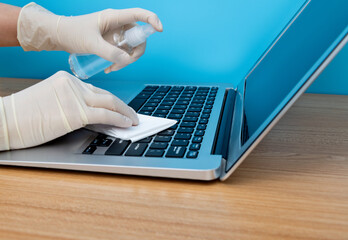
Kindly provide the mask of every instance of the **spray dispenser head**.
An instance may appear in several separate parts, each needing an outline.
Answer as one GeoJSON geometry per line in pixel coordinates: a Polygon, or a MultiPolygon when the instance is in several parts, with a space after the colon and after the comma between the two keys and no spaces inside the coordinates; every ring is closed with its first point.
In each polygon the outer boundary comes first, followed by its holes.
{"type": "Polygon", "coordinates": [[[120,47],[126,44],[131,47],[133,48],[141,44],[146,41],[146,38],[150,36],[152,34],[156,32],[156,31],[150,24],[147,24],[143,25],[138,25],[128,30],[124,33],[124,37],[123,41],[119,42],[118,45],[120,47]]]}

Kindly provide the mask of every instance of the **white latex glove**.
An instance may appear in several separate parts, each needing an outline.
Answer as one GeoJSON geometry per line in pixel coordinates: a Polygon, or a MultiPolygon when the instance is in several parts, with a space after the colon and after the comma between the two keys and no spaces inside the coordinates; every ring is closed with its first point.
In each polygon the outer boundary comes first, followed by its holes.
{"type": "Polygon", "coordinates": [[[109,92],[83,82],[66,72],[61,71],[46,79],[24,90],[6,97],[0,98],[0,150],[17,149],[36,146],[64,135],[72,131],[90,124],[104,124],[121,127],[128,127],[139,124],[138,117],[134,110],[109,92]]]}
{"type": "Polygon", "coordinates": [[[162,24],[155,13],[139,8],[119,10],[109,9],[85,15],[71,17],[59,16],[52,13],[40,6],[34,3],[30,3],[23,7],[20,13],[18,21],[17,37],[20,44],[25,51],[58,50],[62,50],[71,53],[88,53],[95,54],[105,59],[115,63],[105,71],[106,73],[118,70],[139,59],[143,54],[145,50],[146,42],[135,48],[132,55],[106,41],[104,37],[111,33],[119,33],[124,26],[126,30],[139,21],[150,23],[158,32],[163,30],[162,24]]]}

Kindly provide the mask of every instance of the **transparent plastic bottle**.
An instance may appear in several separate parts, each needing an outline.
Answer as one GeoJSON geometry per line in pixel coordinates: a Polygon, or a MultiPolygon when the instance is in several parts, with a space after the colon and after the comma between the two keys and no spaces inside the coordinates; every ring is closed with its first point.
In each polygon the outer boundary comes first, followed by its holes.
{"type": "MultiPolygon", "coordinates": [[[[75,75],[77,77],[81,79],[87,79],[92,76],[102,71],[113,64],[113,63],[93,54],[74,54],[69,55],[69,62],[71,70],[75,75]]],[[[146,41],[147,37],[157,31],[149,24],[144,25],[138,25],[126,31],[119,36],[118,34],[114,34],[113,37],[116,46],[121,48],[131,54],[132,49],[146,41]]]]}

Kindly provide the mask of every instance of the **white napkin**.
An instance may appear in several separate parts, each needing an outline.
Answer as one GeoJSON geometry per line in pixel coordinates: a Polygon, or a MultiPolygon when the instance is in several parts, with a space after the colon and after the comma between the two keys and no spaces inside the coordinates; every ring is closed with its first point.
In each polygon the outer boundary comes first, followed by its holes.
{"type": "Polygon", "coordinates": [[[176,124],[177,121],[169,119],[150,116],[138,114],[139,120],[139,125],[126,128],[121,128],[108,125],[99,124],[95,124],[86,126],[87,129],[97,132],[125,140],[129,140],[135,142],[144,138],[151,136],[168,128],[176,124]]]}

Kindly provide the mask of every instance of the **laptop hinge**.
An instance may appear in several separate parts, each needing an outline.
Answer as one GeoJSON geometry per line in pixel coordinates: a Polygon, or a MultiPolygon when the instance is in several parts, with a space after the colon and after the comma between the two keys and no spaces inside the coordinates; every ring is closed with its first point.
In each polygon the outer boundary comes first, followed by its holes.
{"type": "Polygon", "coordinates": [[[228,146],[229,141],[233,116],[235,102],[236,96],[236,90],[234,89],[226,89],[221,113],[220,115],[216,133],[212,150],[212,154],[221,155],[222,155],[222,157],[226,159],[227,158],[228,146]]]}

